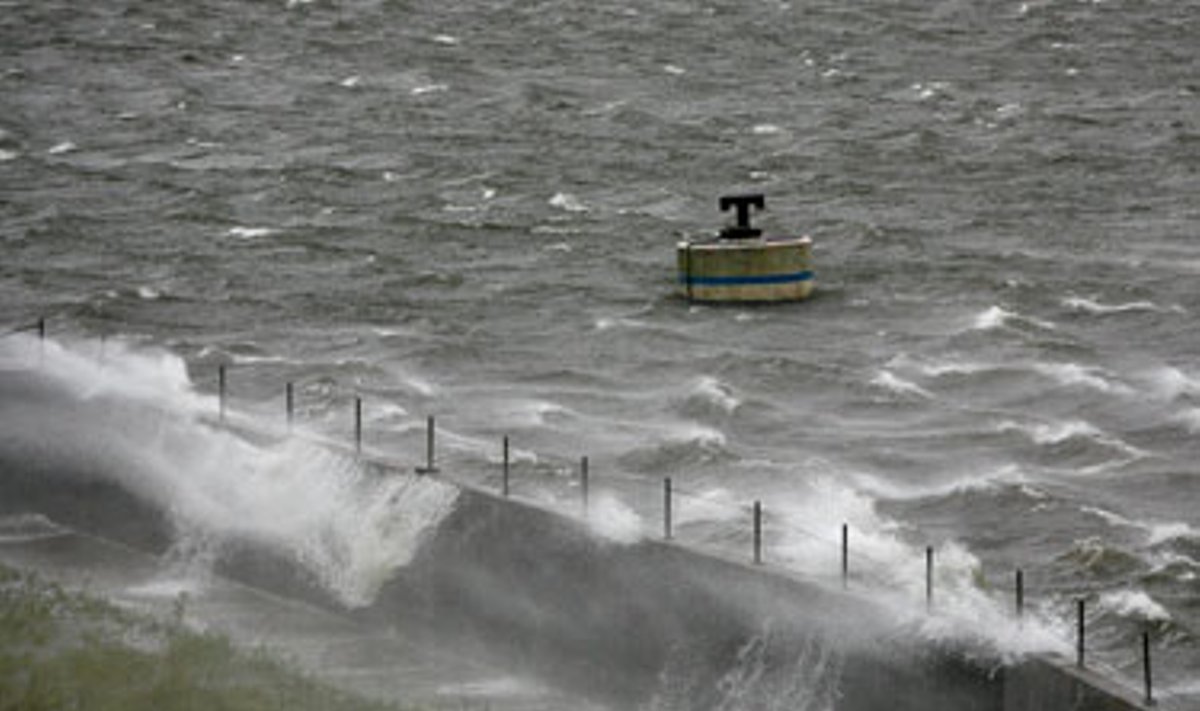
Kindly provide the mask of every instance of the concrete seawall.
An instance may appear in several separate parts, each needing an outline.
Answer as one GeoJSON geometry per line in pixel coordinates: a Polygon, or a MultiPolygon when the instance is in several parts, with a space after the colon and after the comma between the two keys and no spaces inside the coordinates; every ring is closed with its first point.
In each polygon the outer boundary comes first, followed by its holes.
{"type": "Polygon", "coordinates": [[[1169,702],[1163,702],[1149,707],[1133,690],[1123,686],[1103,675],[1086,668],[1078,668],[1073,661],[1045,655],[1031,658],[1005,669],[1003,688],[1004,711],[1129,711],[1133,709],[1166,709],[1183,711],[1183,707],[1169,702]]]}
{"type": "MultiPolygon", "coordinates": [[[[453,511],[425,538],[415,559],[386,583],[372,603],[348,614],[418,639],[424,635],[496,664],[529,672],[601,700],[618,709],[785,709],[1010,711],[1144,710],[1136,693],[1094,673],[1049,657],[1034,657],[1008,667],[954,643],[925,641],[866,597],[805,580],[778,569],[715,556],[662,541],[612,542],[594,534],[584,522],[523,502],[463,487],[453,511]]],[[[95,468],[114,464],[84,458],[71,461],[12,456],[0,450],[0,512],[37,511],[70,526],[154,553],[164,552],[174,535],[171,517],[95,468]]],[[[340,608],[301,563],[279,550],[246,541],[228,541],[217,569],[233,578],[265,589],[340,608]]],[[[368,476],[413,476],[411,471],[375,461],[368,476]]]]}
{"type": "Polygon", "coordinates": [[[771,568],[700,553],[666,542],[646,540],[628,546],[600,541],[580,521],[467,488],[454,515],[416,563],[402,572],[368,614],[389,613],[390,601],[424,601],[426,618],[443,631],[452,626],[487,640],[507,640],[506,645],[485,652],[522,657],[534,668],[544,659],[559,660],[556,674],[597,680],[601,689],[616,683],[631,691],[628,701],[654,700],[660,708],[726,708],[720,682],[752,672],[763,693],[796,700],[823,701],[842,711],[934,709],[1017,711],[1130,711],[1147,708],[1135,692],[1095,672],[1052,656],[1034,656],[1012,667],[975,656],[975,651],[922,640],[866,598],[813,583],[771,568]],[[746,669],[748,652],[762,660],[762,669],[746,669]],[[681,698],[663,699],[664,685],[681,698]],[[806,696],[802,686],[826,696],[806,696]]]}

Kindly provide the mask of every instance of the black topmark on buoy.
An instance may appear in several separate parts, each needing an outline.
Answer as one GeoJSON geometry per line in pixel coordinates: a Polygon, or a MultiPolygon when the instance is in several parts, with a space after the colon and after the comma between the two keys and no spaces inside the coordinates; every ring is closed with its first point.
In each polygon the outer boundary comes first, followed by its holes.
{"type": "Polygon", "coordinates": [[[723,196],[719,198],[719,208],[722,212],[727,211],[732,207],[736,208],[736,226],[724,228],[719,235],[724,239],[747,239],[761,236],[762,230],[750,226],[750,208],[755,207],[760,210],[765,209],[765,199],[763,194],[746,194],[742,195],[723,196]]]}

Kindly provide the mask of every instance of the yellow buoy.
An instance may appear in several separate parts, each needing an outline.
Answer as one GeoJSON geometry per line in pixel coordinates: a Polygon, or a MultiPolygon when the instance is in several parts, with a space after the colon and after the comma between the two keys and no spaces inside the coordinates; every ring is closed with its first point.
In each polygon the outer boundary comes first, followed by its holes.
{"type": "Polygon", "coordinates": [[[763,209],[765,202],[762,195],[723,196],[718,203],[722,211],[737,207],[737,226],[724,229],[715,239],[707,241],[684,241],[677,244],[677,257],[680,291],[689,300],[712,302],[763,302],[803,300],[809,296],[816,284],[811,262],[812,240],[808,237],[764,237],[760,231],[749,226],[749,207],[763,209]]]}

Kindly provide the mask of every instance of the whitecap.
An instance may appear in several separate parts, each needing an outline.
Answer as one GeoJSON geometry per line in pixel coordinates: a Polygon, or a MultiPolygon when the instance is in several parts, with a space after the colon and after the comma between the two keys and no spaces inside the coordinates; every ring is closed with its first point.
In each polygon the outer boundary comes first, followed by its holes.
{"type": "Polygon", "coordinates": [[[910,87],[915,96],[918,100],[925,101],[947,95],[949,88],[949,83],[938,81],[933,82],[926,83],[916,82],[910,87]]]}
{"type": "Polygon", "coordinates": [[[272,228],[260,227],[254,227],[236,226],[229,229],[226,234],[231,237],[242,239],[253,239],[267,236],[272,234],[276,231],[272,228]]]}
{"type": "MultiPolygon", "coordinates": [[[[1001,431],[1018,431],[1029,437],[1038,446],[1054,446],[1077,439],[1083,439],[1102,447],[1117,451],[1126,457],[1137,459],[1147,456],[1146,452],[1106,432],[1083,420],[1069,420],[1057,422],[1032,424],[1022,424],[1009,421],[1000,426],[1001,431]]],[[[1079,471],[1084,472],[1101,471],[1116,463],[1109,461],[1079,471]]]]}
{"type": "Polygon", "coordinates": [[[1084,366],[1074,363],[1035,363],[1030,366],[1033,371],[1064,386],[1082,386],[1106,393],[1116,392],[1121,393],[1128,392],[1128,388],[1121,384],[1112,382],[1107,374],[1100,368],[1084,366]]]}
{"type": "Polygon", "coordinates": [[[1148,544],[1155,545],[1178,539],[1194,539],[1200,536],[1197,530],[1188,524],[1183,522],[1163,523],[1147,525],[1148,535],[1148,544]]]}
{"type": "Polygon", "coordinates": [[[390,402],[382,402],[371,407],[369,413],[369,420],[374,423],[385,422],[394,422],[410,417],[409,411],[398,403],[390,402]]]}
{"type": "Polygon", "coordinates": [[[918,365],[918,370],[927,377],[940,377],[950,375],[974,375],[994,369],[995,365],[978,362],[969,362],[954,360],[947,360],[939,362],[929,362],[918,365]]]}
{"type": "Polygon", "coordinates": [[[548,203],[553,207],[567,211],[577,213],[586,212],[590,209],[577,197],[569,193],[557,192],[549,199],[548,203]]]}
{"type": "Polygon", "coordinates": [[[1079,507],[1081,512],[1087,514],[1097,517],[1101,519],[1110,525],[1119,527],[1132,528],[1136,528],[1139,526],[1129,519],[1117,513],[1096,507],[1087,505],[1079,507]]]}
{"type": "Polygon", "coordinates": [[[1054,445],[1079,437],[1094,439],[1099,439],[1103,437],[1103,433],[1094,426],[1084,420],[1073,420],[1051,423],[1046,423],[1027,425],[1010,420],[1002,423],[998,429],[1003,432],[1015,431],[1026,435],[1037,445],[1054,445]]]}
{"type": "Polygon", "coordinates": [[[1023,113],[1024,109],[1020,103],[1013,102],[1004,104],[997,108],[995,111],[997,118],[1003,120],[1017,117],[1023,113]]]}
{"type": "Polygon", "coordinates": [[[1044,320],[1022,315],[997,305],[993,305],[984,311],[976,315],[972,324],[972,329],[983,331],[994,330],[1005,326],[1014,321],[1031,325],[1046,330],[1055,330],[1056,326],[1052,323],[1044,320]]]}
{"type": "Polygon", "coordinates": [[[11,161],[19,157],[20,155],[18,152],[0,149],[0,162],[4,162],[11,161]]]}
{"type": "Polygon", "coordinates": [[[414,96],[419,96],[434,93],[440,93],[448,91],[449,85],[442,83],[431,84],[418,86],[411,89],[410,94],[414,96]]]}
{"type": "Polygon", "coordinates": [[[564,419],[577,417],[578,413],[563,405],[549,400],[541,400],[529,399],[515,401],[503,404],[501,408],[501,419],[514,427],[545,427],[552,419],[564,419]]]}
{"type": "Polygon", "coordinates": [[[866,493],[876,498],[884,498],[898,501],[942,497],[965,494],[994,492],[1005,487],[1016,486],[1032,499],[1043,500],[1049,496],[1027,483],[1028,479],[1018,466],[1011,464],[1006,464],[991,471],[974,472],[964,477],[946,482],[922,485],[901,484],[885,477],[876,477],[863,474],[855,476],[856,485],[866,493]]]}
{"type": "Polygon", "coordinates": [[[274,355],[259,355],[237,354],[233,354],[229,357],[234,363],[245,365],[274,364],[281,364],[291,362],[285,357],[274,355]]]}
{"type": "Polygon", "coordinates": [[[1095,313],[1100,316],[1109,315],[1109,313],[1125,313],[1131,311],[1164,311],[1164,309],[1151,301],[1129,301],[1123,304],[1103,304],[1096,300],[1079,297],[1067,297],[1062,300],[1062,305],[1073,311],[1081,311],[1087,313],[1095,313]]]}
{"type": "Polygon", "coordinates": [[[57,144],[47,150],[48,155],[61,155],[77,150],[77,145],[70,141],[64,141],[57,144]]]}
{"type": "Polygon", "coordinates": [[[782,128],[773,124],[759,124],[752,127],[752,133],[755,135],[774,135],[782,133],[782,128]]]}
{"type": "Polygon", "coordinates": [[[722,431],[716,428],[693,422],[685,422],[664,426],[662,430],[668,443],[679,443],[693,445],[709,449],[721,449],[727,444],[727,437],[722,431]]]}
{"type": "Polygon", "coordinates": [[[460,42],[459,38],[446,34],[439,34],[432,37],[432,42],[445,46],[457,46],[460,42]]]}
{"type": "Polygon", "coordinates": [[[139,286],[136,291],[138,297],[144,300],[157,300],[162,298],[162,292],[151,287],[147,286],[139,286]]]}
{"type": "MultiPolygon", "coordinates": [[[[576,227],[563,224],[546,224],[542,225],[538,225],[532,228],[531,233],[542,235],[572,235],[579,234],[580,230],[576,227]]],[[[570,251],[569,249],[559,251],[570,251]]]]}
{"type": "Polygon", "coordinates": [[[1180,397],[1195,396],[1200,396],[1200,379],[1179,369],[1172,366],[1163,366],[1152,371],[1144,377],[1149,381],[1151,392],[1159,399],[1165,401],[1173,401],[1180,397]]]}
{"type": "Polygon", "coordinates": [[[346,88],[356,88],[361,82],[361,77],[358,75],[353,75],[341,80],[340,85],[346,88]]]}
{"type": "Polygon", "coordinates": [[[665,73],[676,76],[682,75],[686,73],[685,69],[679,66],[672,64],[665,64],[662,68],[665,73]]]}
{"type": "Polygon", "coordinates": [[[625,328],[643,328],[647,325],[643,322],[632,319],[621,317],[601,317],[596,320],[594,326],[597,331],[607,331],[618,327],[625,328]]]}
{"type": "Polygon", "coordinates": [[[732,414],[743,402],[734,395],[732,387],[715,377],[707,375],[702,375],[691,382],[687,388],[687,399],[692,400],[697,400],[706,405],[712,406],[727,414],[732,414]]]}
{"type": "Polygon", "coordinates": [[[1009,320],[1015,316],[1014,313],[994,304],[983,312],[977,315],[972,323],[975,330],[991,330],[1001,327],[1009,320]]]}
{"type": "Polygon", "coordinates": [[[1192,408],[1174,415],[1173,419],[1181,424],[1190,432],[1194,434],[1200,433],[1200,408],[1192,408]]]}
{"type": "Polygon", "coordinates": [[[1162,622],[1170,620],[1171,616],[1166,609],[1152,598],[1149,594],[1141,590],[1123,589],[1102,594],[1099,600],[1100,605],[1122,617],[1143,619],[1147,621],[1162,622]]]}
{"type": "Polygon", "coordinates": [[[917,384],[899,377],[887,370],[881,370],[870,380],[871,384],[901,395],[916,396],[925,399],[933,399],[934,395],[917,384]]]}
{"type": "Polygon", "coordinates": [[[402,377],[402,384],[418,394],[425,397],[432,397],[440,391],[437,385],[421,377],[412,374],[408,374],[402,377]]]}

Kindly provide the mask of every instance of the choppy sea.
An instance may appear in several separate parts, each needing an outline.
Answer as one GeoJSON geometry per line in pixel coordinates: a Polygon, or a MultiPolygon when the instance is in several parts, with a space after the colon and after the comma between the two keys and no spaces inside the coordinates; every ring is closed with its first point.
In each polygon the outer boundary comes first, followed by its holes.
{"type": "MultiPolygon", "coordinates": [[[[367,446],[420,461],[427,415],[436,415],[442,466],[461,478],[494,486],[503,435],[514,445],[515,489],[537,497],[569,496],[583,455],[618,527],[658,531],[653,506],[665,476],[673,479],[682,534],[701,546],[742,546],[746,505],[760,499],[768,515],[768,557],[805,572],[836,574],[839,527],[851,526],[857,574],[905,583],[919,602],[926,545],[935,546],[949,584],[985,591],[1003,608],[1017,568],[1024,570],[1027,602],[1069,649],[1075,598],[1087,598],[1098,653],[1131,674],[1140,668],[1140,632],[1150,630],[1165,693],[1200,699],[1200,178],[1200,4],[1192,0],[790,0],[161,0],[3,0],[0,12],[0,326],[11,331],[45,318],[54,350],[109,359],[113,384],[147,381],[212,399],[220,363],[227,366],[230,407],[258,421],[282,421],[285,383],[294,383],[298,422],[333,439],[351,436],[354,397],[362,397],[367,446]],[[691,305],[675,293],[674,244],[722,227],[719,195],[761,191],[767,207],[755,220],[771,232],[812,236],[818,288],[810,302],[759,308],[691,305]]],[[[2,338],[8,362],[31,353],[28,333],[2,338]]],[[[63,379],[91,377],[63,360],[63,379]]]]}

